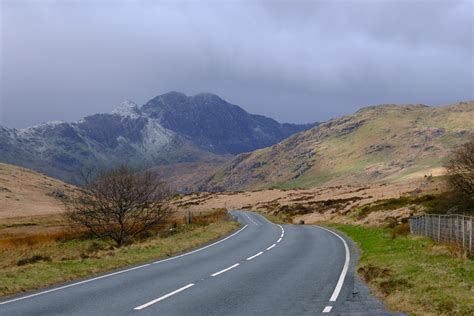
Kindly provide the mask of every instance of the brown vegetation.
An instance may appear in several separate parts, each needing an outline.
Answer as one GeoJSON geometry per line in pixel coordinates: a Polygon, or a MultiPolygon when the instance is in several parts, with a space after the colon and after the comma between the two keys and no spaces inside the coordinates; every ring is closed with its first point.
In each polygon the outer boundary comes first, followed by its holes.
{"type": "Polygon", "coordinates": [[[62,200],[66,197],[72,195],[77,191],[76,187],[32,170],[7,164],[0,163],[0,220],[11,218],[26,217],[61,214],[64,210],[64,206],[62,200]]]}
{"type": "Polygon", "coordinates": [[[448,183],[454,195],[456,205],[463,211],[469,210],[474,211],[474,137],[470,141],[453,151],[446,168],[448,172],[448,183]]]}
{"type": "Polygon", "coordinates": [[[439,211],[446,209],[445,205],[441,205],[438,197],[440,193],[445,191],[444,181],[440,178],[433,178],[428,175],[419,179],[412,179],[395,183],[376,183],[360,185],[354,184],[326,186],[321,186],[309,189],[294,189],[288,190],[276,189],[260,190],[244,192],[198,193],[181,196],[173,201],[173,207],[185,207],[191,211],[196,211],[214,208],[243,209],[259,211],[285,222],[298,223],[301,219],[310,224],[329,221],[343,223],[356,223],[366,225],[385,225],[388,218],[392,217],[399,223],[406,218],[425,209],[438,207],[439,211]]]}

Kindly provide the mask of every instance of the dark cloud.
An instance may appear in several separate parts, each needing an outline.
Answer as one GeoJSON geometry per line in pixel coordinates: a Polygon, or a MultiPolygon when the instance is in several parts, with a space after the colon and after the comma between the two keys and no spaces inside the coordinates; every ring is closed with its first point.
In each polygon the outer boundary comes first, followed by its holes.
{"type": "Polygon", "coordinates": [[[473,5],[471,1],[298,1],[276,2],[235,1],[231,2],[213,1],[160,2],[148,1],[1,1],[1,82],[0,125],[22,127],[49,120],[74,120],[91,113],[109,111],[126,98],[141,104],[157,94],[175,90],[191,94],[205,91],[215,93],[253,113],[268,115],[281,121],[300,122],[318,121],[353,111],[361,106],[383,103],[422,103],[436,105],[473,99],[473,5]]]}

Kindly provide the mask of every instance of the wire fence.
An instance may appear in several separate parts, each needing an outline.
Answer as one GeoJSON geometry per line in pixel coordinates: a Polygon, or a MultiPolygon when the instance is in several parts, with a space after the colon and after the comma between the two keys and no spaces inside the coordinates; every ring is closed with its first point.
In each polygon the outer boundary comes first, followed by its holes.
{"type": "Polygon", "coordinates": [[[427,214],[419,216],[410,217],[410,234],[427,236],[428,237],[439,243],[456,244],[461,247],[463,251],[467,252],[470,256],[474,256],[473,233],[474,217],[461,215],[448,215],[427,214]]]}

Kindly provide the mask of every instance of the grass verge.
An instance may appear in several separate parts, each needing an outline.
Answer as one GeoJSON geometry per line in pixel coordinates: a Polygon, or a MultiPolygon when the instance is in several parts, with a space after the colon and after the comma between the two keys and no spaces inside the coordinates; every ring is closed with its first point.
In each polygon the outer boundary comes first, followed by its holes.
{"type": "Polygon", "coordinates": [[[391,228],[371,228],[349,225],[332,224],[331,226],[345,233],[357,243],[362,251],[358,267],[358,271],[362,278],[372,286],[376,295],[383,299],[389,309],[404,312],[415,315],[474,315],[474,260],[463,258],[455,258],[455,253],[446,246],[437,245],[427,238],[410,236],[398,236],[394,238],[391,228]]]}
{"type": "Polygon", "coordinates": [[[167,257],[202,245],[229,233],[237,227],[239,223],[227,221],[220,221],[206,225],[182,225],[175,233],[166,235],[166,237],[155,237],[121,248],[114,248],[102,241],[95,239],[78,239],[63,241],[58,241],[27,247],[20,247],[13,249],[5,249],[0,252],[0,296],[12,294],[23,291],[34,289],[61,282],[89,276],[94,274],[167,257]]]}

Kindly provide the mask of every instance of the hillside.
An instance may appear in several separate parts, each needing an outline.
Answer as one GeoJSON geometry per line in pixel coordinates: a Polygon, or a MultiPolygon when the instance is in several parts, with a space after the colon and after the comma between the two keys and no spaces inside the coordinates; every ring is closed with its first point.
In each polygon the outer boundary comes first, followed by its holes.
{"type": "Polygon", "coordinates": [[[366,107],[353,114],[331,120],[307,131],[296,134],[273,146],[239,155],[199,185],[201,189],[214,191],[252,189],[275,187],[289,188],[300,187],[311,187],[325,183],[362,183],[378,181],[396,181],[413,177],[422,177],[426,174],[441,174],[443,160],[451,149],[467,140],[474,135],[474,102],[470,101],[442,107],[431,107],[424,105],[385,105],[366,107]]]}
{"type": "Polygon", "coordinates": [[[299,125],[281,124],[269,118],[249,114],[239,107],[228,103],[214,94],[202,94],[190,97],[176,91],[156,97],[141,107],[130,101],[126,101],[111,113],[90,115],[76,122],[50,122],[24,129],[16,129],[0,127],[0,162],[9,163],[37,170],[54,177],[70,182],[77,182],[76,175],[80,169],[92,166],[99,167],[108,167],[125,163],[137,168],[143,168],[180,163],[210,162],[219,159],[224,159],[229,155],[253,150],[274,144],[292,134],[309,128],[314,125],[299,125]]]}
{"type": "Polygon", "coordinates": [[[61,213],[64,209],[61,200],[65,195],[75,192],[75,187],[64,183],[58,180],[46,176],[40,173],[27,169],[11,165],[0,163],[0,219],[23,217],[29,217],[43,215],[49,215],[61,213]]]}

